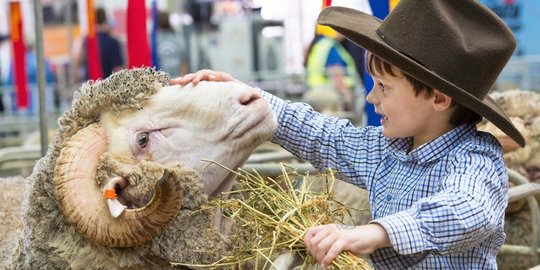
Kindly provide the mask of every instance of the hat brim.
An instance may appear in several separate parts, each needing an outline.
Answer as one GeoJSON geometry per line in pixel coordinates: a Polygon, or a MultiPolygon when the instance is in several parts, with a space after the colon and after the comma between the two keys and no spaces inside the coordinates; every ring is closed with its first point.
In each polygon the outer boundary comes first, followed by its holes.
{"type": "Polygon", "coordinates": [[[446,80],[409,57],[398,51],[389,45],[377,35],[376,31],[380,26],[382,21],[373,16],[353,9],[342,7],[328,7],[321,12],[318,18],[318,23],[322,25],[330,26],[342,35],[353,42],[369,51],[413,77],[438,90],[448,95],[464,106],[484,117],[491,122],[520,145],[521,147],[525,147],[525,140],[523,136],[511,122],[509,118],[496,102],[488,96],[483,100],[480,100],[463,89],[446,80]]]}

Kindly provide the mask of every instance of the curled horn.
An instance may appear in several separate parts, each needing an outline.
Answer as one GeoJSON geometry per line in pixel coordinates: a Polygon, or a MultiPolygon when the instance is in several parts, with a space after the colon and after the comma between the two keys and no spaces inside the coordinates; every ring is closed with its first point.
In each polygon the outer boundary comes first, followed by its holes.
{"type": "Polygon", "coordinates": [[[161,233],[164,229],[176,216],[181,206],[180,184],[166,169],[161,179],[156,183],[154,195],[148,204],[138,209],[126,209],[119,217],[115,218],[110,215],[107,204],[97,183],[96,176],[99,157],[107,150],[107,142],[104,129],[96,123],[81,130],[70,139],[60,153],[54,173],[54,183],[57,197],[61,208],[68,221],[76,227],[81,234],[101,245],[112,247],[132,247],[145,243],[161,233]]]}

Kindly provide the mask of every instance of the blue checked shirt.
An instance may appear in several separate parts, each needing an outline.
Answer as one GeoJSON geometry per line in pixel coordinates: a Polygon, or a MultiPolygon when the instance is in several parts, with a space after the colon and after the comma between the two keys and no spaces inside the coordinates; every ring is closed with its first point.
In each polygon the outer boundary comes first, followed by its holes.
{"type": "Polygon", "coordinates": [[[340,171],[345,179],[368,190],[373,222],[382,225],[387,231],[392,247],[379,249],[370,256],[375,269],[497,269],[496,256],[504,241],[504,212],[507,205],[507,176],[500,145],[492,135],[476,131],[474,124],[460,126],[408,153],[407,152],[412,143],[411,138],[397,139],[388,139],[383,136],[381,127],[355,127],[349,121],[321,115],[304,103],[291,103],[261,91],[278,116],[279,127],[272,140],[299,157],[310,162],[318,169],[334,168],[340,171]]]}

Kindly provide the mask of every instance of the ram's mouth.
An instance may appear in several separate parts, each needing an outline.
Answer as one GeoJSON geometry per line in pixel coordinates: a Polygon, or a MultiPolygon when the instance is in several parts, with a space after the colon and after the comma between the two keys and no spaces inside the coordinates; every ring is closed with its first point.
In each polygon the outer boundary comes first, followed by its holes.
{"type": "Polygon", "coordinates": [[[251,132],[252,130],[256,130],[257,128],[258,127],[264,124],[272,114],[272,110],[268,110],[256,116],[252,117],[250,117],[244,121],[240,123],[240,125],[233,132],[233,138],[235,139],[240,138],[251,132]]]}

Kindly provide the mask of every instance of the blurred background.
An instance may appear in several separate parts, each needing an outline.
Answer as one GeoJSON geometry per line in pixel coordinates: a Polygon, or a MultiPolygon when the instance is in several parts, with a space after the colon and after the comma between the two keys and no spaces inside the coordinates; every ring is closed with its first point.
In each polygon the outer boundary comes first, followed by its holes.
{"type": "MultiPolygon", "coordinates": [[[[24,0],[18,1],[0,0],[0,148],[40,143],[40,105],[38,91],[38,71],[45,73],[41,120],[47,122],[47,129],[53,134],[59,114],[70,106],[73,93],[83,82],[107,77],[114,71],[139,65],[153,66],[169,73],[174,77],[206,68],[229,72],[236,78],[285,98],[309,102],[319,111],[348,118],[358,125],[379,125],[379,120],[370,106],[365,104],[365,95],[372,88],[363,66],[363,51],[331,30],[317,27],[316,19],[320,11],[328,5],[355,8],[383,19],[399,0],[137,0],[119,0],[115,1],[95,0],[24,0]],[[129,44],[133,50],[148,49],[148,53],[129,53],[129,44]],[[41,47],[37,41],[38,35],[43,37],[41,47]],[[36,15],[36,7],[41,9],[41,17],[36,15]],[[130,16],[128,10],[130,4],[134,13],[130,16]],[[43,63],[38,61],[42,49],[43,63]]],[[[540,91],[540,44],[537,37],[540,32],[540,0],[481,0],[510,26],[518,41],[518,48],[494,87],[494,91],[517,89],[540,91]]]]}
{"type": "MultiPolygon", "coordinates": [[[[11,191],[3,201],[14,201],[22,199],[23,180],[16,190],[4,176],[21,178],[29,175],[37,161],[43,156],[57,129],[57,120],[61,113],[70,108],[74,92],[86,81],[103,79],[118,70],[140,66],[156,67],[176,77],[202,69],[212,69],[228,72],[238,79],[286,99],[310,103],[317,111],[349,119],[356,125],[380,125],[380,120],[373,107],[364,101],[373,84],[363,66],[364,51],[332,30],[315,24],[318,14],[327,6],[342,6],[357,9],[383,19],[400,0],[75,0],[0,0],[0,188],[11,191]]],[[[517,39],[517,49],[493,87],[494,94],[513,93],[507,97],[505,111],[531,135],[526,147],[504,155],[507,167],[518,172],[510,175],[510,184],[540,183],[540,105],[536,102],[540,88],[540,0],[480,0],[507,23],[517,39]]],[[[518,238],[509,235],[501,253],[513,254],[507,265],[500,261],[500,269],[523,269],[540,264],[540,240],[538,236],[540,225],[540,212],[536,200],[529,196],[527,202],[533,214],[520,210],[526,200],[519,201],[519,218],[508,215],[507,226],[520,228],[530,223],[533,229],[520,231],[518,238]]],[[[281,168],[277,161],[291,163],[301,172],[314,169],[275,145],[263,144],[247,161],[245,165],[267,175],[281,174],[281,168]]],[[[352,187],[339,188],[355,192],[352,187]]],[[[352,196],[351,201],[363,203],[352,196]]],[[[498,101],[506,101],[500,95],[498,101]]]]}
{"type": "MultiPolygon", "coordinates": [[[[296,94],[303,92],[304,53],[315,33],[315,20],[321,9],[321,2],[310,0],[246,0],[241,1],[225,0],[221,1],[201,0],[146,0],[146,29],[150,39],[155,30],[152,11],[153,5],[157,7],[158,12],[166,12],[171,29],[177,35],[182,48],[177,51],[176,60],[185,65],[181,71],[168,72],[177,77],[182,72],[191,72],[204,68],[226,71],[241,80],[258,82],[267,89],[296,94]]],[[[87,79],[78,73],[84,73],[75,61],[80,50],[86,49],[80,44],[88,32],[88,1],[72,0],[42,0],[43,19],[44,56],[48,66],[46,72],[48,76],[47,104],[50,112],[63,110],[69,103],[74,88],[87,79]]],[[[2,85],[2,100],[4,104],[4,114],[18,114],[24,108],[17,108],[13,93],[11,76],[13,51],[10,35],[10,3],[16,2],[3,0],[0,4],[0,32],[2,39],[0,50],[0,69],[2,85]]],[[[104,8],[110,33],[119,42],[124,61],[122,67],[127,67],[127,0],[113,1],[93,0],[93,8],[104,8]]],[[[33,1],[19,1],[23,23],[22,30],[27,51],[31,50],[35,43],[35,21],[33,1]]],[[[31,95],[28,111],[32,114],[36,111],[34,102],[35,96],[31,95]]],[[[35,83],[31,75],[27,78],[29,84],[35,83]]],[[[32,59],[26,56],[27,66],[32,59]]],[[[30,92],[35,91],[30,84],[30,92]]]]}

